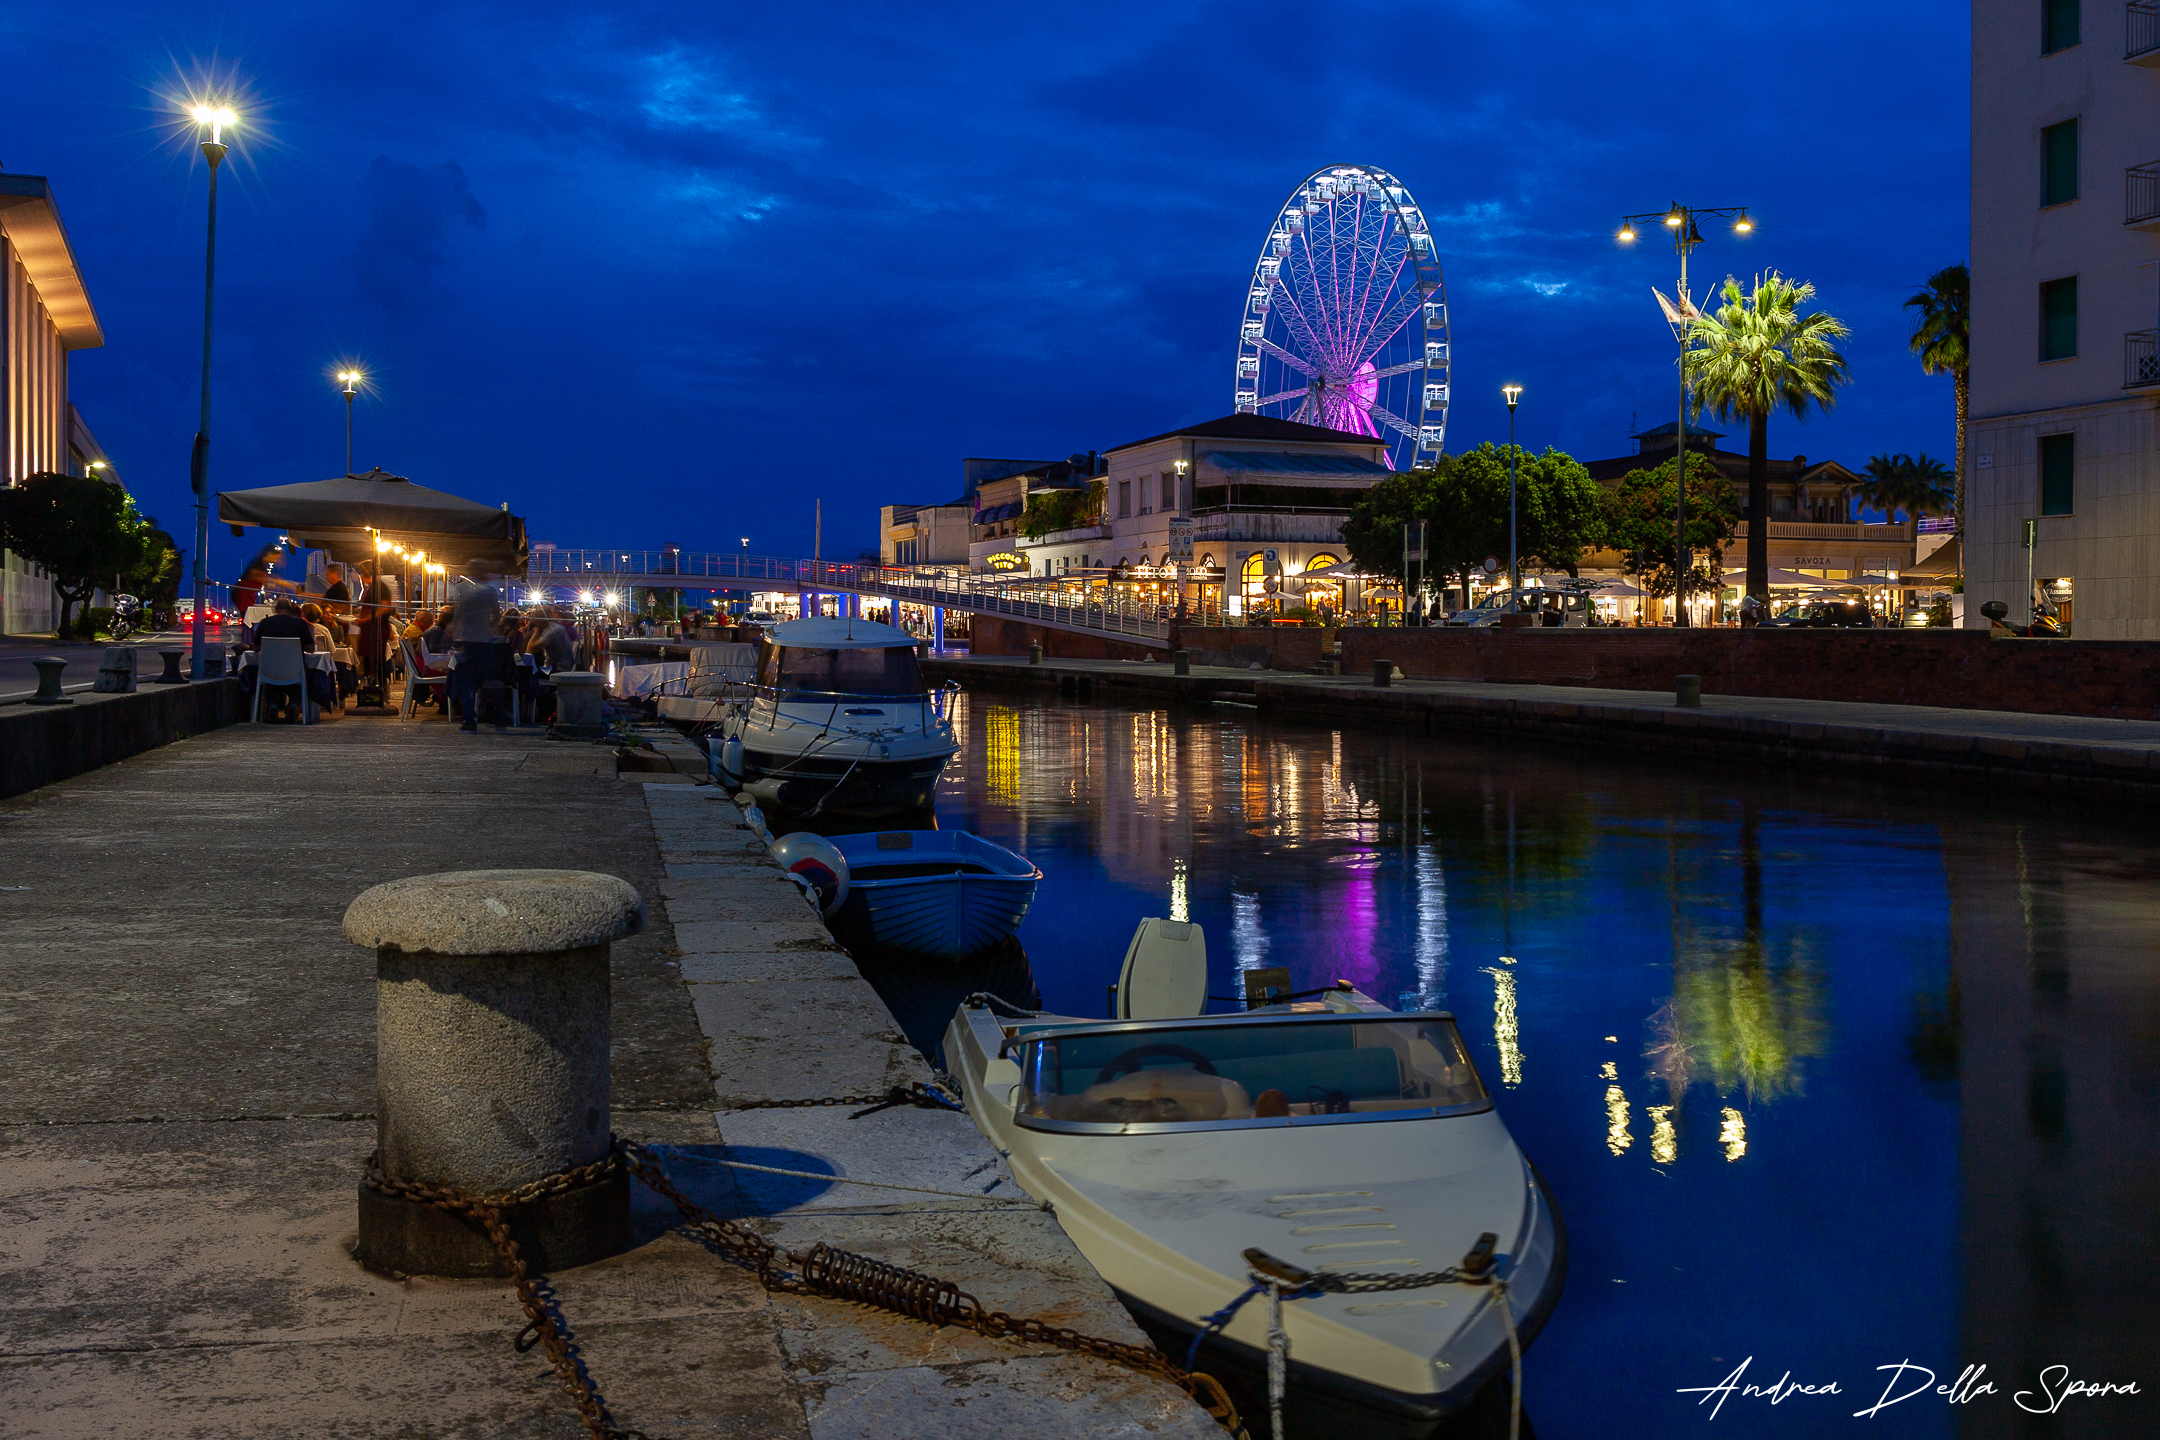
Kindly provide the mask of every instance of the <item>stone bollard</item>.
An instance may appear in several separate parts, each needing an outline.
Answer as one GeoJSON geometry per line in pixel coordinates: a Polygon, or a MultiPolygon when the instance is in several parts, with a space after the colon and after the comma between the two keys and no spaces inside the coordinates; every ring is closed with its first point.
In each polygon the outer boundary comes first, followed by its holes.
{"type": "Polygon", "coordinates": [[[222,676],[225,666],[225,654],[222,648],[211,648],[201,652],[204,678],[214,678],[222,676]]]}
{"type": "Polygon", "coordinates": [[[32,663],[38,671],[39,683],[37,691],[24,702],[36,705],[54,705],[73,704],[73,700],[61,692],[61,675],[68,663],[66,659],[59,657],[34,658],[32,663]]]}
{"type": "MultiPolygon", "coordinates": [[[[610,1153],[611,942],[643,928],[644,908],[634,888],[610,875],[562,870],[485,870],[406,878],[374,887],[355,899],[343,918],[344,937],[377,952],[377,1160],[385,1177],[478,1195],[505,1192],[602,1160],[610,1153]]],[[[478,1222],[417,1199],[384,1193],[361,1182],[357,1258],[372,1269],[401,1274],[480,1276],[505,1274],[492,1240],[478,1222]]],[[[629,1176],[620,1167],[503,1212],[527,1264],[538,1271],[585,1264],[624,1249],[629,1239],[629,1176]]]]}
{"type": "Polygon", "coordinates": [[[1372,683],[1375,687],[1384,688],[1391,686],[1394,667],[1392,660],[1376,659],[1372,663],[1372,683]]]}
{"type": "Polygon", "coordinates": [[[163,663],[164,669],[162,674],[152,679],[149,683],[168,684],[187,683],[187,678],[181,668],[186,652],[179,650],[162,650],[158,652],[163,663]]]}
{"type": "Polygon", "coordinates": [[[1701,678],[1696,675],[1678,675],[1675,684],[1675,705],[1681,707],[1692,707],[1699,708],[1701,704],[1701,678]]]}
{"type": "Polygon", "coordinates": [[[1029,659],[1028,663],[1032,666],[1038,666],[1042,664],[1044,652],[1040,642],[1031,642],[1029,649],[1029,659]]]}
{"type": "Polygon", "coordinates": [[[1190,676],[1190,656],[1188,650],[1181,648],[1172,652],[1173,673],[1177,676],[1190,676]]]}
{"type": "Polygon", "coordinates": [[[137,653],[132,647],[120,645],[105,648],[93,689],[94,693],[109,693],[116,694],[135,693],[137,688],[137,653]]]}
{"type": "Polygon", "coordinates": [[[602,690],[605,677],[595,672],[556,672],[550,679],[557,689],[557,709],[553,732],[569,736],[598,736],[606,733],[602,690]]]}

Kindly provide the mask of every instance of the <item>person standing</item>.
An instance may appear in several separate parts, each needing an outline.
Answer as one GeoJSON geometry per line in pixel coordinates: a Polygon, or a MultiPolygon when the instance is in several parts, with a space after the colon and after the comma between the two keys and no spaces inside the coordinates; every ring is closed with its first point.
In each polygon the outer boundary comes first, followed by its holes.
{"type": "Polygon", "coordinates": [[[463,576],[449,590],[452,612],[449,637],[457,652],[450,682],[453,703],[464,733],[478,732],[478,693],[481,685],[499,672],[497,631],[501,608],[500,597],[492,586],[463,576]]]}

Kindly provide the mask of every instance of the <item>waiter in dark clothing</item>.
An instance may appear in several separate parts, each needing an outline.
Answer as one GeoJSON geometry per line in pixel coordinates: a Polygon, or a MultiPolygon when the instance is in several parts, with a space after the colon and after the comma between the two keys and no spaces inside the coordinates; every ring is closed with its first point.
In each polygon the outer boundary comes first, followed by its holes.
{"type": "Polygon", "coordinates": [[[360,702],[364,705],[383,705],[387,687],[384,666],[395,606],[394,592],[379,576],[365,584],[357,611],[361,624],[359,639],[359,656],[366,681],[362,687],[360,702]]]}

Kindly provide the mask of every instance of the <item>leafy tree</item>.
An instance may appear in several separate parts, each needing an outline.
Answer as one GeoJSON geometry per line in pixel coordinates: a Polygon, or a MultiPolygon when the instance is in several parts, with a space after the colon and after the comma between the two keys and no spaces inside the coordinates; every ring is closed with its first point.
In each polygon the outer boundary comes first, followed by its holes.
{"type": "Polygon", "coordinates": [[[1107,482],[1094,479],[1083,489],[1068,489],[1029,495],[1020,523],[1020,530],[1028,539],[1037,540],[1052,532],[1098,523],[1106,502],[1107,482]]]}
{"type": "Polygon", "coordinates": [[[139,563],[120,572],[120,582],[124,591],[140,598],[148,610],[157,613],[177,605],[181,559],[176,542],[153,517],[142,516],[144,542],[139,563]]]}
{"type": "Polygon", "coordinates": [[[1723,284],[1724,303],[1715,314],[1694,320],[1684,364],[1696,404],[1725,419],[1742,418],[1749,423],[1747,593],[1767,602],[1768,417],[1781,407],[1803,421],[1812,407],[1827,410],[1834,404],[1835,387],[1849,380],[1847,363],[1833,342],[1851,333],[1844,324],[1824,311],[1802,316],[1798,309],[1816,294],[1811,283],[1795,283],[1773,271],[1757,278],[1753,292],[1744,295],[1737,280],[1729,277],[1723,284]]]}
{"type": "Polygon", "coordinates": [[[153,529],[138,513],[121,487],[93,477],[39,472],[0,492],[0,543],[46,570],[63,602],[58,632],[63,637],[70,633],[73,607],[87,600],[98,586],[137,571],[149,563],[153,529]]]}
{"type": "Polygon", "coordinates": [[[1966,441],[1969,390],[1968,385],[1970,285],[1968,268],[1963,262],[1943,268],[1930,277],[1923,288],[1905,301],[1904,306],[1917,312],[1910,347],[1919,357],[1924,374],[1948,373],[1953,377],[1956,429],[1953,512],[1962,535],[1962,519],[1965,512],[1966,441]]]}
{"type": "MultiPolygon", "coordinates": [[[[1605,495],[1603,509],[1604,544],[1623,553],[1623,567],[1650,594],[1661,597],[1675,593],[1675,510],[1678,497],[1676,461],[1669,459],[1654,469],[1629,472],[1605,495]]],[[[1698,490],[1691,485],[1686,534],[1692,560],[1687,587],[1692,592],[1715,591],[1721,584],[1724,554],[1740,519],[1729,486],[1718,485],[1698,490]]]]}
{"type": "Polygon", "coordinates": [[[1860,489],[1860,497],[1867,506],[1883,510],[1892,523],[1896,523],[1900,509],[1914,516],[1943,514],[1950,506],[1953,473],[1939,461],[1923,453],[1917,457],[1905,453],[1872,456],[1864,470],[1869,479],[1860,489]]]}
{"type": "MultiPolygon", "coordinates": [[[[1420,573],[1441,582],[1461,585],[1467,605],[1467,581],[1487,557],[1505,557],[1508,547],[1508,448],[1486,443],[1471,451],[1441,456],[1433,467],[1388,477],[1364,492],[1342,530],[1351,557],[1366,571],[1404,580],[1402,554],[1404,523],[1425,521],[1428,559],[1420,573]]],[[[1570,455],[1550,449],[1539,456],[1516,450],[1516,522],[1520,562],[1575,574],[1584,552],[1602,543],[1604,519],[1600,488],[1570,455]]]]}

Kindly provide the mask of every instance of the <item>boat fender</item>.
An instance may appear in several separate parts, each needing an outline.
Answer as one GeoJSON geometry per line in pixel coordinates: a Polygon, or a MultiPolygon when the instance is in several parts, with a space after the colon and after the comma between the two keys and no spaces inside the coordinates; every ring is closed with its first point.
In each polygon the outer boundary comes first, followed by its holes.
{"type": "Polygon", "coordinates": [[[841,907],[847,897],[849,868],[845,856],[828,840],[806,830],[785,835],[772,843],[771,855],[798,883],[804,886],[823,915],[831,916],[841,907]]]}
{"type": "Polygon", "coordinates": [[[731,784],[739,785],[743,776],[744,756],[743,744],[739,735],[731,735],[719,746],[717,758],[718,768],[721,777],[731,784]]]}

